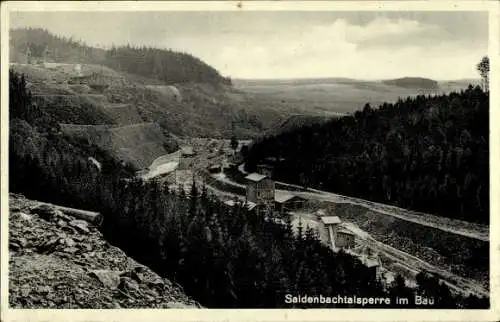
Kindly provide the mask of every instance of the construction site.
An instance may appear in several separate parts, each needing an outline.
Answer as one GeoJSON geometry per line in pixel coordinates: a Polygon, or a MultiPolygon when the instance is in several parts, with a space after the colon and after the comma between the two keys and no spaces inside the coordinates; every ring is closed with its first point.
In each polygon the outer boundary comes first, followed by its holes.
{"type": "MultiPolygon", "coordinates": [[[[366,266],[372,269],[374,275],[384,284],[389,285],[398,274],[404,277],[408,286],[416,286],[416,274],[424,271],[433,273],[449,286],[453,292],[483,296],[488,294],[487,263],[477,266],[478,261],[488,248],[487,233],[480,227],[475,228],[427,214],[415,214],[407,210],[317,190],[292,185],[272,180],[272,168],[268,166],[259,166],[256,173],[245,173],[242,166],[235,165],[227,152],[230,148],[222,141],[211,139],[191,139],[189,143],[194,155],[190,156],[191,170],[186,176],[164,174],[162,178],[170,178],[173,187],[184,185],[185,189],[189,189],[193,179],[228,205],[244,204],[249,210],[257,212],[262,211],[273,215],[268,216],[269,220],[285,224],[285,218],[290,218],[294,230],[312,228],[317,234],[318,238],[335,252],[342,251],[354,255],[366,266]],[[474,250],[468,257],[459,250],[464,246],[474,250]],[[471,227],[466,232],[465,227],[471,227]]],[[[236,151],[243,145],[249,142],[242,142],[236,151]]]]}

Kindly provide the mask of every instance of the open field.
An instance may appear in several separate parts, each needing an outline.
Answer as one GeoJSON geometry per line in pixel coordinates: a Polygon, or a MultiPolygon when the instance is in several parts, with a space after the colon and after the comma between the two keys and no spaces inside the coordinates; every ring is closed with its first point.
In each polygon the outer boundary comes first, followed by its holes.
{"type": "Polygon", "coordinates": [[[332,116],[346,114],[363,108],[366,102],[375,107],[385,102],[395,102],[399,97],[403,98],[420,94],[440,94],[463,89],[467,87],[468,83],[478,84],[480,80],[463,80],[439,82],[439,89],[409,88],[385,84],[381,81],[370,81],[336,78],[326,79],[284,80],[234,80],[235,88],[247,93],[260,96],[262,100],[273,100],[284,106],[298,110],[307,115],[315,115],[332,116]]]}

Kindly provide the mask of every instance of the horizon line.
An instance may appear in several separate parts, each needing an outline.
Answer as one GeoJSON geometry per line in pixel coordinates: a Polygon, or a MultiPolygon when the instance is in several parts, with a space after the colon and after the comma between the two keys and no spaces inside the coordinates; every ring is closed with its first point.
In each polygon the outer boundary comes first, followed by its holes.
{"type": "Polygon", "coordinates": [[[315,77],[289,77],[267,78],[262,78],[254,77],[250,78],[246,77],[240,77],[224,76],[230,78],[231,80],[248,81],[296,81],[319,80],[340,80],[361,81],[372,82],[392,80],[408,78],[418,78],[440,82],[463,81],[471,80],[475,80],[479,81],[482,79],[479,77],[468,77],[452,79],[440,79],[421,76],[404,76],[384,78],[359,78],[343,77],[329,76],[321,77],[323,76],[315,77]]]}

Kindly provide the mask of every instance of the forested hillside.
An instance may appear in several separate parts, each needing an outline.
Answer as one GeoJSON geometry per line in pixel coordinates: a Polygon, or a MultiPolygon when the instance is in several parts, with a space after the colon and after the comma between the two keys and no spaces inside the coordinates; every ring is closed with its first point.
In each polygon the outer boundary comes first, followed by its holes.
{"type": "Polygon", "coordinates": [[[10,130],[9,137],[10,191],[25,194],[31,198],[100,212],[105,215],[103,231],[106,237],[130,254],[162,275],[182,284],[186,292],[206,307],[237,307],[241,308],[290,307],[284,300],[284,293],[332,296],[387,296],[420,294],[435,298],[435,307],[459,307],[476,308],[488,306],[488,300],[470,296],[452,295],[447,287],[436,278],[422,272],[417,279],[419,286],[413,290],[405,286],[403,278],[397,278],[394,284],[385,289],[359,260],[342,252],[336,254],[321,244],[310,230],[299,230],[299,235],[294,235],[289,223],[284,226],[267,221],[263,214],[257,215],[240,206],[230,208],[209,195],[205,189],[197,190],[195,184],[189,195],[172,191],[154,181],[146,184],[138,179],[131,180],[129,168],[115,161],[96,147],[85,143],[75,142],[58,134],[51,126],[52,122],[39,123],[37,116],[41,113],[32,103],[21,75],[11,74],[9,93],[10,130]],[[97,166],[88,157],[96,158],[102,166],[97,166]]]}
{"type": "Polygon", "coordinates": [[[300,184],[351,196],[387,203],[415,210],[471,221],[485,223],[489,222],[489,94],[471,86],[462,92],[435,96],[419,96],[398,101],[394,104],[384,104],[375,110],[367,104],[362,111],[322,124],[307,126],[278,135],[264,138],[251,147],[246,157],[246,169],[252,172],[257,164],[271,159],[280,161],[275,163],[274,179],[300,184]]]}
{"type": "Polygon", "coordinates": [[[80,41],[56,36],[43,29],[31,28],[10,30],[10,62],[26,62],[30,59],[36,61],[96,64],[101,64],[117,70],[160,80],[168,84],[194,82],[216,84],[230,84],[230,80],[221,76],[216,70],[199,59],[189,54],[160,49],[148,48],[136,48],[128,46],[114,47],[108,50],[89,46],[80,41]]]}
{"type": "Polygon", "coordinates": [[[114,69],[126,72],[160,80],[168,84],[196,82],[197,83],[209,83],[214,84],[223,83],[230,84],[229,78],[222,78],[216,70],[195,57],[185,53],[180,53],[172,51],[146,47],[136,48],[127,46],[115,47],[106,52],[106,57],[105,64],[114,69]]]}

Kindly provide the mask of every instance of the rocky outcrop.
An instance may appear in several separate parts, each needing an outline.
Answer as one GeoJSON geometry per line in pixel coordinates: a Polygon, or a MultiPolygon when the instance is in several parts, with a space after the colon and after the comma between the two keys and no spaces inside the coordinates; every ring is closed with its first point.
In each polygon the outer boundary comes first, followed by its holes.
{"type": "Polygon", "coordinates": [[[56,207],[30,200],[18,195],[10,194],[9,233],[9,305],[15,308],[116,308],[196,308],[201,306],[185,295],[180,286],[175,285],[127,256],[124,252],[108,243],[103,237],[96,226],[89,222],[69,215],[56,207]]]}

